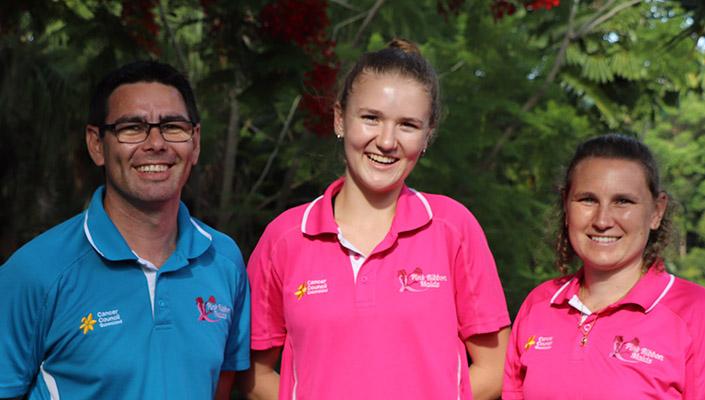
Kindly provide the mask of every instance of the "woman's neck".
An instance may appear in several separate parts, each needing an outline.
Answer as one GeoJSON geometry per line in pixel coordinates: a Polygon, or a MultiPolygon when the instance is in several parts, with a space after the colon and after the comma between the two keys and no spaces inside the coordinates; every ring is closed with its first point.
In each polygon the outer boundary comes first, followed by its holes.
{"type": "Polygon", "coordinates": [[[396,210],[397,201],[401,188],[382,193],[368,193],[364,192],[348,178],[335,198],[334,207],[335,220],[342,232],[344,237],[365,255],[369,255],[376,245],[383,240],[391,227],[396,210]]]}
{"type": "Polygon", "coordinates": [[[613,270],[606,271],[588,267],[584,267],[584,278],[582,283],[579,297],[584,304],[592,311],[598,311],[620,300],[628,294],[630,290],[634,287],[643,275],[642,263],[634,263],[636,264],[613,270]]]}

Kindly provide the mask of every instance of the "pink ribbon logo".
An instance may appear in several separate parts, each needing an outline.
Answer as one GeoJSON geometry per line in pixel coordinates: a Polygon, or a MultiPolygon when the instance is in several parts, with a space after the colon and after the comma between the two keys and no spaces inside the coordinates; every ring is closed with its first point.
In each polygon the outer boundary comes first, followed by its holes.
{"type": "Polygon", "coordinates": [[[217,320],[212,319],[208,316],[212,311],[208,309],[207,304],[215,305],[215,300],[214,296],[210,296],[207,303],[204,302],[203,298],[199,296],[196,298],[196,302],[199,313],[198,321],[202,321],[213,322],[217,322],[217,320]]]}
{"type": "Polygon", "coordinates": [[[640,342],[636,337],[629,341],[624,341],[623,336],[615,336],[613,344],[613,350],[610,354],[610,357],[614,357],[621,361],[629,363],[636,363],[637,361],[633,360],[631,356],[635,353],[639,354],[638,353],[640,348],[639,346],[640,342]]]}
{"type": "Polygon", "coordinates": [[[398,271],[398,278],[401,285],[400,292],[408,291],[415,292],[422,292],[427,290],[427,288],[420,289],[413,286],[414,285],[418,286],[420,281],[423,279],[418,277],[423,277],[423,271],[418,267],[413,270],[411,274],[407,274],[407,272],[403,269],[398,271]]]}

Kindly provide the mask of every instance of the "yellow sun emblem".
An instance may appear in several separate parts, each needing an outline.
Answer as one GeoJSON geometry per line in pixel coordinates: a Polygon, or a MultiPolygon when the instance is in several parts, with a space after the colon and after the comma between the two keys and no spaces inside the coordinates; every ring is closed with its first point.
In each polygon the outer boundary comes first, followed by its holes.
{"type": "Polygon", "coordinates": [[[297,290],[294,294],[297,296],[297,300],[299,300],[306,294],[307,290],[305,283],[301,283],[303,284],[300,284],[297,290]]]}
{"type": "Polygon", "coordinates": [[[529,337],[525,345],[524,344],[524,348],[528,350],[529,349],[536,344],[535,338],[537,337],[534,335],[533,335],[529,337]]]}
{"type": "Polygon", "coordinates": [[[79,329],[82,330],[84,335],[90,330],[94,330],[94,326],[96,322],[97,321],[93,319],[92,313],[89,313],[86,317],[82,317],[81,320],[82,324],[81,324],[79,329]]]}

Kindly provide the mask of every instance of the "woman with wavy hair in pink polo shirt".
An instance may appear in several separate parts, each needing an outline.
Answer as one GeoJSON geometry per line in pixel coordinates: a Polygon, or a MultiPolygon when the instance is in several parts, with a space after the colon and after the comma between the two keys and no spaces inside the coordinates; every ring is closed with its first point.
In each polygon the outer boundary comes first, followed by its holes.
{"type": "Polygon", "coordinates": [[[447,197],[417,192],[403,183],[427,147],[438,122],[440,110],[438,79],[432,67],[420,54],[415,45],[403,40],[394,40],[387,48],[361,56],[348,74],[334,111],[334,131],[344,146],[345,173],[313,201],[285,212],[268,225],[249,261],[248,270],[252,288],[252,330],[253,370],[247,390],[252,398],[275,399],[474,399],[495,398],[500,394],[504,353],[508,336],[509,319],[495,264],[480,225],[463,205],[447,197]],[[274,368],[281,354],[281,374],[274,368]],[[468,368],[468,352],[473,363],[468,368]]]}
{"type": "Polygon", "coordinates": [[[561,195],[561,215],[557,246],[557,265],[564,275],[575,258],[583,266],[575,273],[543,283],[529,294],[516,317],[507,353],[502,399],[682,399],[703,400],[705,394],[705,288],[676,277],[666,271],[659,253],[667,245],[669,228],[668,198],[660,186],[658,169],[650,150],[636,139],[621,135],[605,135],[588,140],[579,146],[567,170],[561,195]]]}

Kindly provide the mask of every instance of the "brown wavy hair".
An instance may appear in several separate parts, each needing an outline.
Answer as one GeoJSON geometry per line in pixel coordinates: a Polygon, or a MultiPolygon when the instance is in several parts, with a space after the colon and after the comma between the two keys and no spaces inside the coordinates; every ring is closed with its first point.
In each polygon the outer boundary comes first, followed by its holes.
{"type": "MultiPolygon", "coordinates": [[[[618,134],[609,134],[589,139],[578,146],[565,173],[563,182],[559,189],[560,194],[558,207],[559,213],[556,242],[555,246],[556,256],[555,265],[562,275],[569,273],[572,265],[577,257],[569,239],[566,220],[565,203],[566,197],[570,191],[575,167],[582,161],[588,158],[602,158],[627,160],[636,162],[641,165],[645,175],[648,188],[654,199],[665,192],[661,186],[657,163],[648,147],[637,139],[629,136],[618,134]]],[[[669,202],[662,218],[659,228],[651,231],[643,254],[644,268],[648,269],[661,257],[661,253],[667,246],[670,240],[671,226],[671,206],[669,202]]]]}

